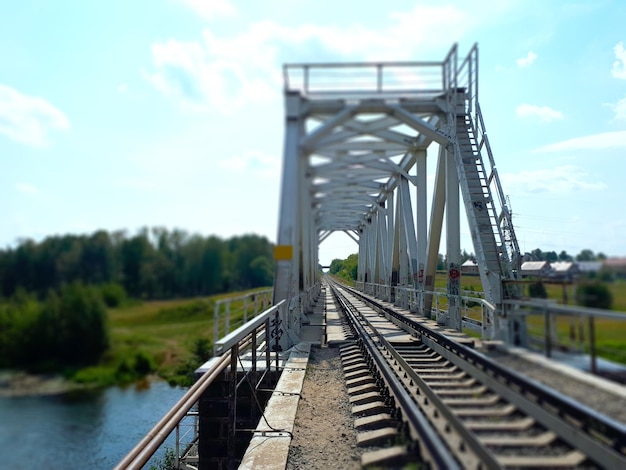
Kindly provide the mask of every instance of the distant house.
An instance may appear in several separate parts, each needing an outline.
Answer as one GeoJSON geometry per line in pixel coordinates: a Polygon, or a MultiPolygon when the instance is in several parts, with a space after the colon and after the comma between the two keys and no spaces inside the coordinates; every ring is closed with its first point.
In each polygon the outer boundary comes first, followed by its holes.
{"type": "Polygon", "coordinates": [[[549,276],[556,279],[571,280],[579,274],[580,274],[580,270],[578,264],[573,262],[563,261],[559,261],[557,262],[552,262],[551,265],[552,271],[549,276]]]}
{"type": "Polygon", "coordinates": [[[626,276],[626,258],[620,258],[614,257],[616,258],[607,258],[604,262],[603,266],[603,270],[613,274],[618,277],[625,278],[626,276]]]}
{"type": "Polygon", "coordinates": [[[580,273],[583,274],[598,273],[602,269],[603,265],[603,261],[580,261],[577,262],[580,273]]]}
{"type": "Polygon", "coordinates": [[[461,273],[464,274],[479,274],[479,270],[476,261],[472,260],[473,259],[467,259],[461,266],[461,273]]]}
{"type": "Polygon", "coordinates": [[[546,277],[550,274],[551,270],[550,263],[546,261],[526,261],[521,264],[520,272],[522,277],[527,277],[531,276],[540,277],[546,277]]]}

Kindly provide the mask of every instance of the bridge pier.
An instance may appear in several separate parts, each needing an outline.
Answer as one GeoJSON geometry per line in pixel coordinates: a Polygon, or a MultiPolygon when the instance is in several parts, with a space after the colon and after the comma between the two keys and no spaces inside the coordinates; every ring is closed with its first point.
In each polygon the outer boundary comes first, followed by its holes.
{"type": "MultiPolygon", "coordinates": [[[[254,367],[250,357],[242,358],[243,371],[238,367],[236,354],[231,367],[225,370],[217,380],[212,383],[198,401],[199,428],[198,435],[198,470],[229,470],[237,468],[247,448],[255,428],[265,406],[282,372],[282,367],[277,370],[271,366],[268,368],[265,357],[259,358],[254,367]]],[[[196,374],[202,374],[204,369],[200,368],[196,374]]]]}

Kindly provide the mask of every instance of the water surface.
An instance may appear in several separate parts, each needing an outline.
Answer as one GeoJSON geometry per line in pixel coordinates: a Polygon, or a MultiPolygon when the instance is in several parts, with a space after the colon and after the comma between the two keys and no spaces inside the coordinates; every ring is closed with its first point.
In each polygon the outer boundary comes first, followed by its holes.
{"type": "MultiPolygon", "coordinates": [[[[140,440],[177,401],[185,393],[185,389],[170,387],[166,382],[153,382],[143,386],[115,387],[94,391],[84,391],[52,396],[20,397],[0,398],[0,468],[15,469],[70,469],[74,468],[111,469],[140,440]]],[[[174,445],[170,439],[170,448],[174,445]]]]}

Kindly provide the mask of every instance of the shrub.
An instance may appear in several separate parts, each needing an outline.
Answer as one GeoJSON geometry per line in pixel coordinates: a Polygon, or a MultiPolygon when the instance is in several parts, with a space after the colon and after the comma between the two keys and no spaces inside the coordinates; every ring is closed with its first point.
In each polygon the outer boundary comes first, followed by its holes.
{"type": "Polygon", "coordinates": [[[546,299],[548,296],[546,289],[544,285],[541,281],[530,284],[529,284],[528,288],[529,292],[529,296],[533,298],[539,298],[546,299]]]}
{"type": "Polygon", "coordinates": [[[102,299],[107,307],[112,308],[116,308],[121,306],[125,304],[127,300],[127,294],[123,286],[119,284],[115,283],[108,283],[100,286],[99,288],[102,299]]]}
{"type": "Polygon", "coordinates": [[[151,372],[155,369],[154,363],[151,357],[146,352],[140,351],[135,354],[134,363],[134,370],[139,376],[143,376],[151,372]]]}
{"type": "Polygon", "coordinates": [[[604,284],[600,282],[594,282],[594,283],[578,286],[576,293],[576,299],[578,304],[587,307],[603,309],[610,309],[613,301],[612,295],[608,287],[604,284]]]}

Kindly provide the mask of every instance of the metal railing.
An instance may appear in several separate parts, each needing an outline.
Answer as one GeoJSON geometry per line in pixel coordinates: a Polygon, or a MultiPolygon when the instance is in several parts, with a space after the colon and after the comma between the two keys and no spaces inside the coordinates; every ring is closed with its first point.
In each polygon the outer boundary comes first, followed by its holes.
{"type": "MultiPolygon", "coordinates": [[[[356,288],[367,294],[410,311],[422,314],[441,323],[446,323],[448,313],[446,309],[450,295],[443,289],[437,289],[433,291],[419,291],[411,287],[393,286],[383,284],[356,282],[356,288]],[[429,312],[424,312],[425,300],[429,295],[432,299],[432,305],[429,312]]],[[[496,307],[479,295],[483,293],[462,290],[458,296],[463,314],[463,327],[473,331],[484,333],[491,323],[496,307]]]]}
{"type": "MultiPolygon", "coordinates": [[[[271,362],[271,346],[272,338],[278,336],[271,328],[272,324],[278,329],[280,322],[280,317],[285,315],[286,302],[283,300],[262,313],[216,342],[216,351],[221,354],[213,358],[209,361],[207,370],[174,406],[116,466],[114,470],[131,469],[139,469],[145,465],[175,429],[180,439],[180,425],[185,418],[193,415],[190,411],[208,388],[224,371],[230,364],[231,368],[237,368],[237,358],[239,353],[248,349],[252,352],[252,364],[256,369],[256,358],[257,350],[261,349],[265,352],[266,370],[269,370],[271,362]]],[[[176,465],[180,465],[183,459],[179,440],[175,456],[176,465]]],[[[196,437],[185,436],[186,442],[192,442],[196,440],[198,426],[191,426],[196,433],[196,437]]],[[[188,446],[182,446],[184,450],[188,450],[188,446]]]]}
{"type": "Polygon", "coordinates": [[[305,95],[316,94],[344,96],[349,95],[395,94],[404,96],[440,94],[447,90],[455,79],[457,70],[457,48],[456,43],[444,61],[414,61],[392,62],[346,63],[287,64],[283,66],[284,85],[286,91],[299,91],[305,95]]]}
{"type": "Polygon", "coordinates": [[[234,327],[247,323],[249,317],[254,317],[260,312],[264,311],[272,302],[272,288],[240,296],[227,298],[216,300],[214,307],[214,326],[213,343],[215,349],[221,334],[227,334],[234,327]],[[243,309],[243,315],[241,320],[237,323],[231,324],[231,315],[239,308],[243,309]],[[252,306],[252,312],[249,311],[252,306]]]}
{"type": "Polygon", "coordinates": [[[508,300],[503,303],[512,307],[508,315],[526,317],[528,325],[528,319],[534,317],[542,317],[542,321],[529,326],[529,333],[541,338],[535,345],[543,349],[544,354],[548,357],[552,356],[554,351],[558,349],[589,354],[589,368],[592,373],[597,373],[597,347],[596,343],[598,325],[607,321],[609,329],[613,321],[626,322],[626,312],[613,311],[591,308],[558,304],[549,300],[508,300]]]}
{"type": "MultiPolygon", "coordinates": [[[[531,317],[542,317],[542,321],[529,325],[529,335],[535,339],[533,346],[540,348],[547,357],[551,357],[556,349],[560,349],[569,352],[589,353],[589,368],[592,373],[598,372],[597,359],[598,354],[597,339],[598,324],[604,321],[626,321],[626,313],[606,310],[557,304],[553,301],[543,300],[505,300],[507,317],[526,317],[527,321],[531,317]]],[[[447,323],[447,308],[449,295],[445,290],[427,291],[421,292],[411,287],[402,287],[357,281],[355,285],[357,290],[404,309],[422,314],[443,324],[447,323]],[[432,309],[428,312],[423,311],[424,300],[425,296],[433,296],[432,309]]],[[[472,291],[461,291],[462,321],[462,328],[482,333],[483,338],[490,339],[488,334],[495,315],[502,315],[503,312],[496,313],[496,307],[472,291]]]]}

